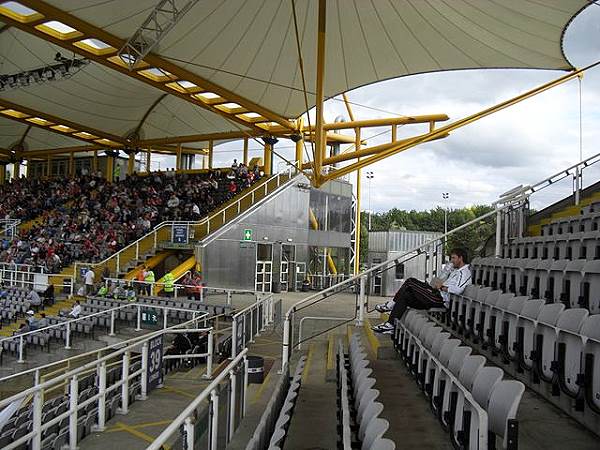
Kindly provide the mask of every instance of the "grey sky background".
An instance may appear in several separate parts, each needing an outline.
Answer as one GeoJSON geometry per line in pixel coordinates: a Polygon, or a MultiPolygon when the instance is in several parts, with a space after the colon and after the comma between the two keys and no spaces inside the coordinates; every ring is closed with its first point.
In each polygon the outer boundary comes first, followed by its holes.
{"type": "MultiPolygon", "coordinates": [[[[450,192],[448,206],[457,208],[494,201],[499,194],[517,185],[534,183],[580,160],[579,80],[572,80],[560,86],[454,132],[446,139],[419,146],[374,164],[363,171],[362,209],[369,209],[369,184],[364,176],[367,170],[375,173],[370,188],[371,209],[379,213],[393,208],[422,210],[444,205],[441,192],[450,192]]],[[[445,113],[453,121],[493,105],[562,75],[560,71],[512,70],[475,70],[427,74],[386,81],[354,90],[348,93],[350,101],[363,106],[353,106],[356,119],[365,119],[399,115],[445,113]]],[[[564,44],[566,57],[578,68],[600,59],[600,5],[590,5],[567,29],[564,44]]],[[[582,151],[584,159],[600,151],[600,68],[595,68],[585,74],[581,83],[583,120],[582,151]]],[[[571,193],[572,180],[567,179],[531,197],[532,207],[540,208],[571,193]]],[[[224,165],[241,156],[239,143],[219,146],[215,154],[215,164],[224,165]]],[[[344,104],[338,100],[328,100],[325,107],[325,121],[332,121],[339,115],[348,116],[344,104]]],[[[368,136],[383,134],[368,140],[369,146],[390,141],[389,129],[371,128],[368,136]]],[[[282,139],[275,149],[290,160],[294,159],[293,143],[282,139]]],[[[584,172],[584,185],[600,180],[600,167],[592,167],[584,172]]],[[[412,125],[399,128],[399,137],[425,132],[424,126],[412,125]]],[[[263,152],[255,141],[250,143],[250,156],[260,156],[263,152]]],[[[282,167],[280,158],[275,158],[275,168],[282,167]]],[[[348,180],[354,183],[356,178],[353,173],[348,180]]]]}

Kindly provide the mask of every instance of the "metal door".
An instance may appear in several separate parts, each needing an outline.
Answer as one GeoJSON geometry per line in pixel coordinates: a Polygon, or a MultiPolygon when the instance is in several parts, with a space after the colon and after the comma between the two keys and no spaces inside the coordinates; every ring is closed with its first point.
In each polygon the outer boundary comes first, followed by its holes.
{"type": "Polygon", "coordinates": [[[272,261],[256,261],[255,282],[255,290],[261,292],[271,292],[272,280],[272,261]]]}

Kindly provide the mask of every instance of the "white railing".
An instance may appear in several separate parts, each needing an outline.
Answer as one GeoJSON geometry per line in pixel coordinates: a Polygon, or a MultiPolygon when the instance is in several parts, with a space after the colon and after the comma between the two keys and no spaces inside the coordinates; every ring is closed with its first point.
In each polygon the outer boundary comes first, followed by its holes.
{"type": "Polygon", "coordinates": [[[11,237],[15,236],[17,233],[17,229],[21,222],[19,219],[0,219],[0,236],[4,236],[11,237]]]}
{"type": "Polygon", "coordinates": [[[57,288],[68,288],[71,297],[74,293],[74,287],[73,276],[58,274],[41,273],[30,271],[15,270],[7,266],[0,266],[0,282],[3,282],[8,285],[24,288],[34,289],[37,287],[45,289],[51,284],[57,288]],[[62,279],[63,283],[54,283],[50,280],[54,279],[62,279]],[[68,280],[68,283],[64,283],[64,280],[68,280]]]}
{"type": "Polygon", "coordinates": [[[274,298],[273,294],[268,294],[258,299],[255,303],[235,313],[232,318],[232,337],[231,345],[232,353],[231,357],[235,358],[241,350],[246,347],[247,343],[253,343],[256,336],[274,321],[274,298]]]}
{"type": "MultiPolygon", "coordinates": [[[[140,244],[147,239],[152,239],[153,243],[152,248],[156,248],[158,244],[158,234],[165,229],[170,229],[175,225],[188,225],[188,235],[193,236],[194,227],[206,225],[206,237],[225,223],[228,211],[235,210],[237,215],[242,212],[242,202],[250,197],[251,200],[250,205],[254,205],[257,192],[264,191],[265,197],[268,193],[268,183],[275,179],[277,189],[291,178],[297,169],[294,167],[289,167],[288,169],[264,180],[251,187],[250,190],[242,195],[237,195],[234,197],[235,201],[212,214],[203,218],[199,221],[166,221],[159,224],[151,231],[137,240],[102,261],[95,263],[76,262],[74,266],[76,278],[81,268],[97,268],[102,267],[107,264],[110,260],[115,259],[117,273],[121,271],[122,265],[121,258],[124,253],[133,249],[135,250],[135,260],[139,260],[140,256],[140,244]],[[211,230],[211,221],[217,218],[222,218],[221,224],[211,230]]],[[[125,261],[126,264],[131,261],[125,261]]]]}
{"type": "Polygon", "coordinates": [[[42,437],[45,430],[57,424],[65,418],[69,418],[69,430],[68,447],[73,450],[77,448],[78,426],[78,417],[79,411],[91,404],[98,404],[98,413],[95,431],[104,431],[106,422],[106,400],[109,393],[121,389],[121,403],[119,413],[127,415],[129,406],[130,383],[139,377],[140,381],[140,389],[139,400],[145,400],[149,391],[149,368],[161,370],[156,364],[157,359],[162,361],[162,353],[158,355],[154,352],[149,351],[158,337],[162,340],[163,335],[172,332],[172,329],[178,329],[191,325],[196,327],[188,330],[194,332],[201,331],[212,333],[212,328],[197,328],[197,323],[203,318],[196,318],[169,329],[163,329],[133,340],[120,343],[122,347],[115,351],[51,379],[37,383],[32,387],[0,401],[0,410],[15,402],[24,402],[33,396],[33,423],[30,432],[6,445],[2,450],[12,450],[31,440],[31,450],[40,450],[42,437]],[[65,381],[69,381],[69,407],[67,411],[57,415],[42,423],[42,413],[44,392],[54,388],[65,381]],[[96,371],[98,392],[79,402],[79,379],[88,376],[90,371],[96,371]],[[107,387],[107,365],[118,357],[122,360],[121,379],[107,387]],[[141,352],[141,364],[138,370],[130,371],[132,356],[132,351],[141,352]]]}
{"type": "Polygon", "coordinates": [[[204,401],[209,401],[209,427],[207,427],[209,450],[217,450],[218,446],[219,414],[219,385],[225,380],[229,386],[229,400],[226,405],[227,431],[225,441],[229,442],[237,425],[235,420],[237,409],[241,412],[241,418],[245,417],[247,404],[248,368],[247,353],[249,349],[243,349],[215,378],[169,425],[145,450],[161,450],[167,441],[171,440],[183,426],[183,448],[196,449],[195,423],[196,411],[204,401]],[[243,370],[242,391],[241,398],[237,399],[237,374],[243,370]]]}
{"type": "MultiPolygon", "coordinates": [[[[65,329],[65,349],[71,349],[71,335],[74,325],[78,323],[87,323],[92,319],[107,315],[110,315],[109,336],[115,336],[115,322],[117,318],[117,313],[122,310],[130,310],[135,308],[137,311],[137,326],[134,331],[141,331],[142,315],[142,308],[155,309],[163,310],[163,329],[168,329],[168,319],[170,311],[182,311],[191,313],[195,321],[197,314],[203,319],[209,313],[189,309],[166,306],[142,304],[143,303],[129,303],[123,305],[71,319],[31,331],[0,339],[0,347],[3,347],[5,342],[18,340],[18,363],[24,363],[24,350],[27,339],[35,335],[46,334],[52,330],[61,329],[65,329]]],[[[82,307],[93,307],[93,305],[82,305],[82,307]]],[[[22,372],[12,376],[25,374],[22,372]]],[[[8,378],[1,378],[1,382],[8,378]]]]}
{"type": "MultiPolygon", "coordinates": [[[[209,294],[224,294],[226,297],[226,305],[233,306],[233,295],[251,295],[258,299],[259,292],[251,290],[238,289],[192,285],[188,285],[177,283],[173,285],[173,298],[178,298],[181,296],[187,296],[186,290],[197,290],[200,302],[204,302],[209,294]]],[[[105,278],[105,284],[109,281],[114,285],[119,285],[129,287],[134,289],[138,288],[145,292],[157,292],[156,287],[161,287],[164,293],[165,282],[152,282],[133,280],[127,280],[116,278],[105,278]]],[[[178,278],[181,279],[185,274],[178,278]]],[[[172,297],[163,297],[166,299],[172,297]]]]}

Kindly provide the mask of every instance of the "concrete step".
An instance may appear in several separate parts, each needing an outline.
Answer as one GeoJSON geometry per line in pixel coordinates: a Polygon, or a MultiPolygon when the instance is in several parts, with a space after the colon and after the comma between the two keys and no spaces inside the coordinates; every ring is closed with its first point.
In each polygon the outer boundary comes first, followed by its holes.
{"type": "Polygon", "coordinates": [[[337,448],[336,385],[326,380],[328,348],[329,348],[328,340],[325,338],[320,340],[316,340],[309,343],[307,354],[307,359],[295,408],[291,420],[287,438],[284,447],[288,449],[333,449],[337,448]]]}

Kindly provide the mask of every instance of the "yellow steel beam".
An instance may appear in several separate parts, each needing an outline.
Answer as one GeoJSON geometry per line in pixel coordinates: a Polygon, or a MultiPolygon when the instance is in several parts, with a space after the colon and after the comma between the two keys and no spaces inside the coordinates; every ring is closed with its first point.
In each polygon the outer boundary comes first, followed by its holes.
{"type": "Polygon", "coordinates": [[[317,62],[316,85],[316,115],[315,138],[314,170],[313,177],[318,182],[321,176],[322,165],[325,154],[326,143],[323,135],[325,130],[323,128],[324,124],[323,109],[324,97],[325,59],[326,21],[326,0],[319,0],[318,9],[318,25],[317,48],[317,62]]]}
{"type": "Polygon", "coordinates": [[[259,125],[239,114],[230,113],[228,108],[224,106],[217,107],[215,100],[209,97],[205,98],[198,94],[209,92],[223,99],[222,103],[236,103],[246,110],[257,113],[267,121],[275,122],[287,129],[294,130],[294,124],[287,119],[199,75],[181,67],[154,53],[149,53],[139,65],[130,71],[126,63],[117,56],[118,51],[126,44],[125,40],[41,0],[19,0],[20,3],[40,13],[43,17],[35,20],[22,22],[8,15],[3,15],[1,19],[8,24],[68,50],[81,55],[105,66],[176,96],[250,128],[261,129],[259,125]],[[78,31],[75,35],[66,37],[53,35],[41,30],[35,26],[50,20],[58,21],[78,31]],[[82,41],[91,38],[98,39],[112,47],[107,50],[100,52],[83,44],[82,41]],[[154,68],[164,71],[165,77],[160,77],[144,75],[143,70],[154,68]],[[185,88],[176,81],[187,81],[193,83],[195,87],[185,88]]]}
{"type": "Polygon", "coordinates": [[[376,119],[361,120],[342,122],[328,123],[324,125],[324,130],[332,130],[353,129],[358,127],[362,128],[387,126],[392,125],[401,125],[436,122],[449,120],[448,116],[444,114],[433,114],[431,115],[410,116],[402,117],[396,117],[376,119]]]}
{"type": "Polygon", "coordinates": [[[348,113],[350,119],[353,123],[355,121],[355,117],[353,113],[353,111],[350,104],[346,93],[343,93],[342,95],[344,103],[348,113]]]}
{"type": "Polygon", "coordinates": [[[17,121],[28,125],[32,125],[51,132],[90,143],[96,143],[103,146],[115,147],[121,145],[127,145],[128,141],[122,137],[101,131],[91,127],[77,123],[46,113],[11,102],[4,99],[0,99],[0,116],[17,121]],[[76,135],[82,133],[88,133],[86,135],[76,135]]]}
{"type": "MultiPolygon", "coordinates": [[[[357,129],[355,132],[358,139],[354,146],[358,145],[359,149],[351,152],[343,153],[325,158],[323,161],[323,165],[329,165],[363,157],[374,155],[411,141],[416,138],[410,138],[366,148],[360,149],[362,142],[360,138],[360,129],[357,129]]],[[[448,134],[443,134],[435,139],[441,139],[448,136],[448,134]]],[[[309,168],[309,164],[305,163],[302,168],[309,168]]]]}
{"type": "Polygon", "coordinates": [[[357,169],[370,165],[396,153],[406,150],[422,143],[428,142],[446,135],[450,132],[474,122],[513,105],[559,85],[578,76],[587,70],[600,65],[600,60],[581,69],[575,70],[568,74],[546,83],[517,96],[476,113],[465,117],[448,125],[433,130],[426,134],[411,138],[391,144],[383,144],[391,146],[381,151],[374,155],[364,160],[351,164],[333,172],[323,177],[323,181],[334,179],[348,174],[357,169]]]}
{"type": "Polygon", "coordinates": [[[248,139],[247,137],[243,139],[243,163],[246,167],[248,164],[248,139]]]}
{"type": "Polygon", "coordinates": [[[241,139],[251,136],[258,136],[264,134],[264,130],[260,133],[253,131],[244,132],[240,131],[234,131],[230,132],[225,132],[189,135],[183,136],[177,136],[147,139],[139,141],[138,145],[143,147],[148,146],[190,143],[196,142],[211,141],[241,139]]]}

